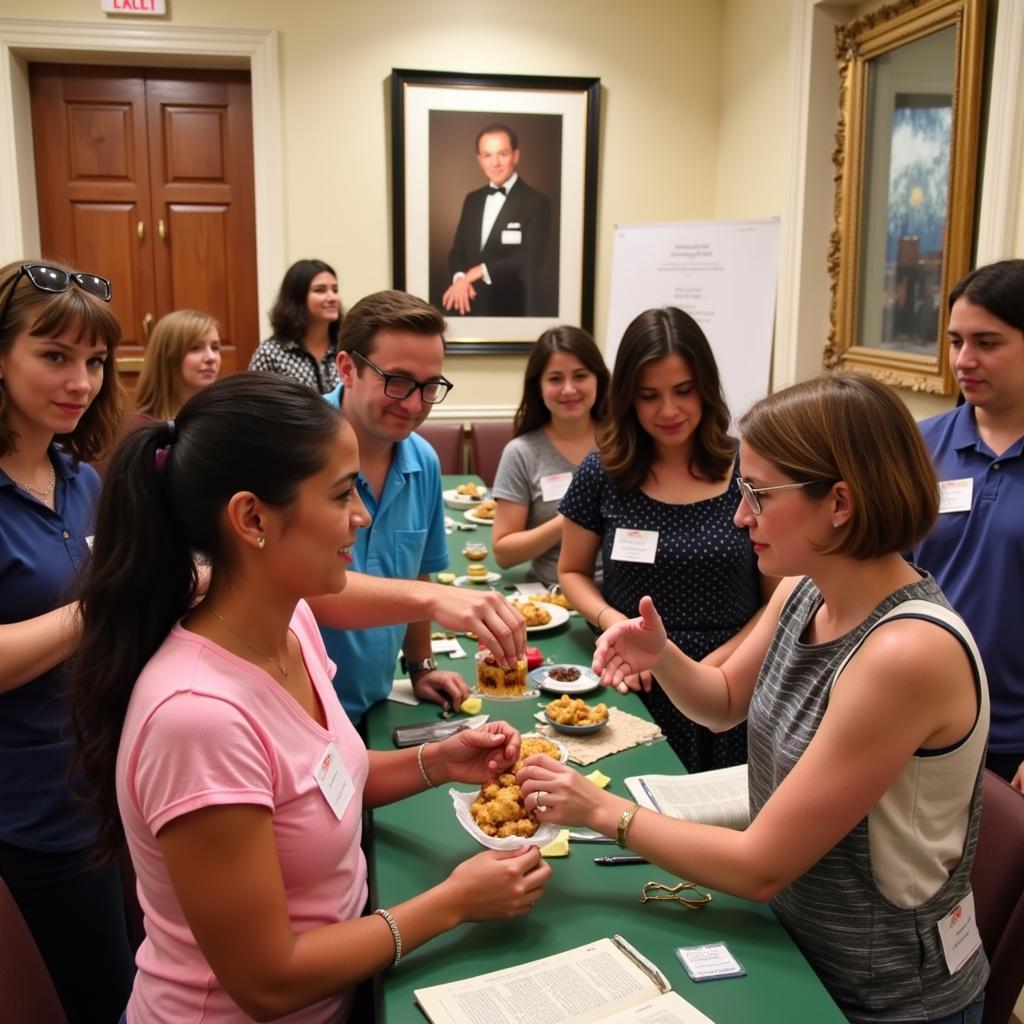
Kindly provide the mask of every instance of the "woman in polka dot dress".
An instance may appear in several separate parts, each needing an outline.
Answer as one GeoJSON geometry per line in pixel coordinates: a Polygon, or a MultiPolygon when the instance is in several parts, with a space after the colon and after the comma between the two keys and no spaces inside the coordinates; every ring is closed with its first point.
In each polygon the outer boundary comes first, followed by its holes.
{"type": "Polygon", "coordinates": [[[270,313],[274,336],[259,345],[252,357],[248,369],[275,373],[295,380],[322,394],[332,391],[339,385],[339,379],[336,365],[337,343],[341,318],[341,307],[337,277],[332,267],[322,260],[304,259],[293,264],[285,274],[276,303],[270,313]]]}
{"type": "MultiPolygon", "coordinates": [[[[638,614],[639,598],[649,594],[661,612],[670,638],[691,657],[720,662],[745,633],[777,581],[760,576],[747,534],[731,521],[740,499],[735,473],[736,442],[727,434],[730,420],[712,351],[698,324],[681,309],[646,310],[629,325],[619,346],[611,383],[609,416],[597,436],[598,448],[582,462],[558,510],[565,518],[559,568],[560,585],[572,604],[600,630],[638,614]],[[594,581],[594,568],[599,551],[605,568],[600,590],[594,581]]],[[[743,724],[718,735],[692,722],[676,709],[655,679],[647,673],[629,680],[690,773],[718,768],[746,761],[746,736],[743,724]]]]}

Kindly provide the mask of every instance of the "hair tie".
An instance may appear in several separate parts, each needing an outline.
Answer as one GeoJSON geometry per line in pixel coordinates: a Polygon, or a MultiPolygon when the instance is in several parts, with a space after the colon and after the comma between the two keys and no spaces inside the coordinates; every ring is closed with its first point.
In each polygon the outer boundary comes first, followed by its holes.
{"type": "Polygon", "coordinates": [[[168,445],[173,444],[177,439],[178,432],[174,419],[170,419],[166,421],[165,426],[168,437],[168,445]]]}
{"type": "Polygon", "coordinates": [[[154,453],[154,463],[157,473],[162,472],[165,466],[168,457],[170,453],[171,445],[165,445],[156,449],[154,453]]]}

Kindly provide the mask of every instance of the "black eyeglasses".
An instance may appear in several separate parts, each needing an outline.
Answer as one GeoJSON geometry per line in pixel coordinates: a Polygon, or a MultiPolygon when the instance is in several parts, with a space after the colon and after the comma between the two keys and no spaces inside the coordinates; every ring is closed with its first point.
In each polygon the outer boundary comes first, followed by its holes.
{"type": "Polygon", "coordinates": [[[109,280],[92,274],[72,272],[44,264],[24,264],[1,288],[9,287],[0,310],[0,325],[3,320],[21,278],[26,276],[36,289],[43,292],[56,294],[66,291],[72,284],[106,302],[111,300],[111,285],[109,280]]]}
{"type": "Polygon", "coordinates": [[[419,390],[425,404],[438,404],[444,400],[454,385],[443,377],[436,381],[420,382],[407,376],[388,373],[382,370],[366,357],[357,352],[350,353],[375,371],[384,380],[384,395],[399,400],[407,399],[415,390],[419,390]]]}

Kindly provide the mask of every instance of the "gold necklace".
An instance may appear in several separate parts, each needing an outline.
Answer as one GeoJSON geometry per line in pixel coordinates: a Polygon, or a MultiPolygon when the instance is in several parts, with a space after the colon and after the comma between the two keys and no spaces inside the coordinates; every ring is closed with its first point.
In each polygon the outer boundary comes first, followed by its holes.
{"type": "Polygon", "coordinates": [[[16,477],[12,474],[8,474],[13,481],[22,489],[35,495],[42,499],[48,498],[54,491],[56,476],[53,462],[49,460],[50,477],[48,486],[44,489],[37,488],[27,482],[16,477]]]}
{"type": "Polygon", "coordinates": [[[209,609],[234,636],[264,659],[276,665],[283,677],[287,678],[288,674],[288,670],[284,665],[250,642],[229,624],[217,610],[210,606],[209,609]]]}

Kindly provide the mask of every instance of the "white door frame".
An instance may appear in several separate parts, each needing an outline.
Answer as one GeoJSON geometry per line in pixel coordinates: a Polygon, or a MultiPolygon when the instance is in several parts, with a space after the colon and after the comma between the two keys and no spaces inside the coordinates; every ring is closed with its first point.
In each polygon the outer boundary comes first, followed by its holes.
{"type": "Polygon", "coordinates": [[[284,209],[278,51],[278,36],[275,30],[198,28],[164,25],[153,27],[124,23],[25,20],[0,18],[0,263],[41,254],[28,78],[28,62],[41,60],[77,63],[225,68],[244,67],[250,71],[252,95],[257,277],[261,330],[266,326],[263,318],[273,302],[284,270],[284,209]]]}

